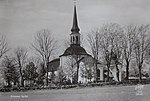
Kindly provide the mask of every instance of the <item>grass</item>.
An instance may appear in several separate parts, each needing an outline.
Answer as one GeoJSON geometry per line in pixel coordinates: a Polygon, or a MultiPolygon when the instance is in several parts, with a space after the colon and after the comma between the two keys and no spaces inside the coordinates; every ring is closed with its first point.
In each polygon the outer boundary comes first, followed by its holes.
{"type": "Polygon", "coordinates": [[[64,89],[60,89],[56,90],[52,89],[52,90],[47,89],[39,90],[31,90],[24,92],[11,92],[1,93],[0,97],[0,101],[149,101],[150,97],[149,95],[150,93],[150,85],[144,85],[143,94],[142,96],[138,96],[136,95],[135,86],[124,86],[114,87],[116,86],[110,87],[105,86],[103,87],[88,87],[80,88],[64,89]],[[21,96],[19,97],[11,97],[13,96],[21,96]],[[22,96],[27,96],[23,98],[22,96]]]}

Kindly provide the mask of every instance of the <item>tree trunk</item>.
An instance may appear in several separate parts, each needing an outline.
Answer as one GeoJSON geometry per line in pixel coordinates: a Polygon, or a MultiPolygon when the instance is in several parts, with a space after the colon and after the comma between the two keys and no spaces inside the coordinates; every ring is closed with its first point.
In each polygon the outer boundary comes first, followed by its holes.
{"type": "Polygon", "coordinates": [[[8,77],[7,84],[8,82],[8,87],[11,87],[10,79],[8,77]]]}
{"type": "Polygon", "coordinates": [[[141,82],[142,78],[142,74],[141,70],[142,66],[140,64],[139,66],[139,82],[141,82]]]}
{"type": "Polygon", "coordinates": [[[117,74],[116,72],[118,82],[120,82],[119,75],[119,71],[117,63],[116,66],[117,74]]]}
{"type": "Polygon", "coordinates": [[[96,69],[95,73],[96,83],[98,81],[97,74],[97,59],[95,62],[95,68],[96,66],[95,70],[96,69]]]}
{"type": "Polygon", "coordinates": [[[126,61],[126,80],[130,79],[129,78],[129,63],[130,62],[126,61]]]}
{"type": "Polygon", "coordinates": [[[46,86],[48,86],[48,66],[46,66],[46,86]]]}
{"type": "Polygon", "coordinates": [[[78,83],[78,79],[79,69],[79,62],[77,62],[77,76],[76,85],[78,83]]]}
{"type": "Polygon", "coordinates": [[[109,66],[107,66],[107,82],[109,82],[109,66]]]}
{"type": "Polygon", "coordinates": [[[31,80],[29,80],[29,84],[31,88],[31,80]]]}
{"type": "Polygon", "coordinates": [[[21,86],[24,87],[24,80],[22,76],[21,79],[21,86]]]}
{"type": "MultiPolygon", "coordinates": [[[[20,67],[20,71],[21,81],[21,86],[24,87],[24,83],[22,71],[22,67],[20,66],[18,67],[20,67]]],[[[20,63],[18,64],[20,65],[20,63]]]]}
{"type": "Polygon", "coordinates": [[[53,69],[52,72],[51,80],[54,81],[55,77],[55,74],[53,69]]]}
{"type": "Polygon", "coordinates": [[[14,81],[14,85],[16,85],[16,81],[14,81]]]}

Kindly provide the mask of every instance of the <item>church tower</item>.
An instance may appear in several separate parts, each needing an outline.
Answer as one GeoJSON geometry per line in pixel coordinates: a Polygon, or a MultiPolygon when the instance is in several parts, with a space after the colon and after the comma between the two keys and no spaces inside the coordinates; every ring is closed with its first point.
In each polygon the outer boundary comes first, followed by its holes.
{"type": "Polygon", "coordinates": [[[77,13],[76,4],[75,2],[73,9],[74,13],[73,11],[73,22],[71,30],[70,39],[70,47],[69,47],[65,50],[64,54],[59,57],[65,56],[72,55],[90,55],[88,54],[87,54],[86,50],[82,47],[80,45],[80,35],[79,31],[80,31],[78,24],[77,13]]]}
{"type": "Polygon", "coordinates": [[[93,66],[93,62],[94,60],[91,55],[87,53],[85,49],[80,45],[80,32],[79,32],[80,30],[78,24],[76,4],[74,4],[73,9],[73,22],[71,30],[70,39],[70,46],[65,50],[63,54],[59,56],[60,58],[60,68],[64,73],[68,80],[69,79],[70,79],[72,83],[74,81],[76,83],[84,80],[87,78],[82,77],[82,68],[87,67],[87,63],[89,67],[90,66],[91,69],[93,66]],[[74,73],[71,72],[74,71],[74,73]],[[85,65],[86,63],[86,67],[85,65]],[[73,71],[70,71],[71,70],[73,71]]]}
{"type": "Polygon", "coordinates": [[[76,5],[74,5],[74,12],[73,19],[73,23],[71,31],[72,33],[71,32],[70,37],[71,45],[79,45],[80,47],[80,33],[79,32],[80,30],[78,26],[77,14],[76,9],[76,5]]]}

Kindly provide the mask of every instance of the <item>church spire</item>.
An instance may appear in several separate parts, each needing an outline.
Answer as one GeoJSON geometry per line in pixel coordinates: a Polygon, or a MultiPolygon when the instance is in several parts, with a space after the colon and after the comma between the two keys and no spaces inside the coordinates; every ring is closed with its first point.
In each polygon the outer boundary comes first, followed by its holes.
{"type": "Polygon", "coordinates": [[[71,31],[72,33],[71,32],[70,37],[71,41],[70,39],[71,43],[71,47],[73,45],[79,45],[80,47],[80,33],[79,32],[80,30],[78,26],[77,14],[76,9],[76,4],[75,3],[77,2],[74,2],[74,10],[73,19],[73,23],[71,31]]]}
{"type": "Polygon", "coordinates": [[[73,32],[78,33],[80,30],[78,26],[78,23],[76,10],[76,4],[74,4],[74,12],[73,21],[72,30],[71,28],[72,33],[75,33],[73,32]]]}

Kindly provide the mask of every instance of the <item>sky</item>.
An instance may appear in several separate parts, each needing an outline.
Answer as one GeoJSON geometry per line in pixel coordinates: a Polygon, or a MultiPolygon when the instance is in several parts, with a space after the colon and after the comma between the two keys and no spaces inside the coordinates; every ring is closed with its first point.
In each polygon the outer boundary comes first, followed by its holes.
{"type": "MultiPolygon", "coordinates": [[[[68,39],[71,32],[70,30],[72,26],[73,12],[73,0],[0,0],[0,33],[6,36],[9,45],[12,49],[18,47],[18,46],[25,47],[31,51],[30,47],[37,32],[42,29],[49,29],[53,34],[56,39],[59,40],[60,45],[60,47],[64,39],[68,39]]],[[[77,0],[77,9],[79,26],[81,31],[79,32],[84,36],[82,37],[86,37],[87,33],[91,30],[98,27],[102,26],[104,24],[112,22],[113,23],[117,23],[123,26],[130,24],[150,24],[150,0],[77,0]]],[[[58,53],[62,54],[63,50],[61,46],[58,53]]],[[[87,47],[85,44],[85,48],[87,47]]]]}

